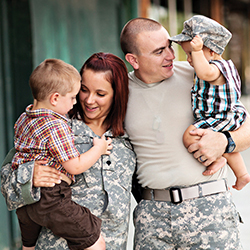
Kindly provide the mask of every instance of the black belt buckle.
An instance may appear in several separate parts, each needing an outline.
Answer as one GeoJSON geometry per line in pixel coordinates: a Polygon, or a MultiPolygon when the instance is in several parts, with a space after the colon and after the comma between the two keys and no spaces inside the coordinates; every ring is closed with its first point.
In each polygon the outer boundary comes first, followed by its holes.
{"type": "Polygon", "coordinates": [[[183,200],[181,192],[181,189],[179,188],[173,187],[169,189],[171,201],[173,204],[178,204],[182,202],[183,200]],[[175,194],[178,194],[178,199],[176,200],[175,194]]]}

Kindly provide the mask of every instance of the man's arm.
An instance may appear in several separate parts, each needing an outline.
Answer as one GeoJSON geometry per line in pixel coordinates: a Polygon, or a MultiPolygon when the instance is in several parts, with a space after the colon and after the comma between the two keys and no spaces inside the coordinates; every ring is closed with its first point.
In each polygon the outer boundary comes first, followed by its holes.
{"type": "MultiPolygon", "coordinates": [[[[190,132],[191,135],[198,136],[202,136],[199,142],[193,144],[188,147],[188,151],[193,154],[193,155],[197,160],[201,156],[203,156],[202,159],[208,159],[202,164],[205,166],[209,166],[213,162],[224,154],[226,147],[228,143],[226,136],[222,133],[213,131],[209,129],[197,129],[190,132]]],[[[229,131],[236,145],[234,152],[238,152],[246,150],[250,145],[250,121],[248,117],[245,122],[239,129],[234,131],[229,131]]]]}
{"type": "Polygon", "coordinates": [[[250,146],[250,120],[249,116],[248,116],[244,124],[237,130],[230,132],[231,136],[233,139],[236,145],[234,152],[240,152],[245,150],[249,148],[250,146]]]}

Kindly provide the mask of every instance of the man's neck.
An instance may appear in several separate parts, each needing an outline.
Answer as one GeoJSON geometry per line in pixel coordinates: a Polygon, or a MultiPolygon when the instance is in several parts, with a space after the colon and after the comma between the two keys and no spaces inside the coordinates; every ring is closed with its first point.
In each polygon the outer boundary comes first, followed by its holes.
{"type": "Polygon", "coordinates": [[[139,74],[141,73],[137,70],[134,70],[135,76],[140,80],[146,84],[149,84],[161,82],[163,80],[165,79],[158,80],[156,79],[152,79],[149,75],[145,75],[139,74]]]}

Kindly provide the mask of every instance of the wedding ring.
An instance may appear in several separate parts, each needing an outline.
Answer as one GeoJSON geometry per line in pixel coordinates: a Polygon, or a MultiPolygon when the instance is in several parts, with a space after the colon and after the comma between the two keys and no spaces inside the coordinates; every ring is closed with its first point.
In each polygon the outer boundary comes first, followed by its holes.
{"type": "Polygon", "coordinates": [[[206,161],[207,160],[202,160],[202,156],[199,157],[200,162],[202,162],[202,163],[206,161]]]}

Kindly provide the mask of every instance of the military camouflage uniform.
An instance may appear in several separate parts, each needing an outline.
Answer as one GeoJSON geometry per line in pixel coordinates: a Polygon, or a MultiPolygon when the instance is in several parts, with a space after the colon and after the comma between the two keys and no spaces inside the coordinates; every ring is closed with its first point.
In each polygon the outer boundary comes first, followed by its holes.
{"type": "MultiPolygon", "coordinates": [[[[92,213],[102,219],[102,234],[105,238],[107,250],[119,250],[126,249],[127,236],[128,232],[130,209],[130,201],[132,176],[134,171],[136,159],[127,135],[120,137],[113,138],[111,131],[107,131],[105,135],[112,138],[112,142],[113,148],[110,155],[104,155],[88,170],[82,174],[76,176],[76,182],[72,187],[72,199],[79,204],[90,209],[92,213]]],[[[33,163],[27,163],[18,168],[18,172],[16,171],[11,174],[10,169],[10,164],[6,165],[2,168],[2,192],[6,199],[7,205],[9,210],[37,201],[40,197],[39,188],[33,188],[30,192],[33,163]],[[16,174],[18,182],[16,184],[16,174]]],[[[92,144],[92,138],[96,136],[90,128],[81,121],[76,120],[72,120],[70,125],[75,136],[75,146],[81,154],[91,148],[92,144]]],[[[66,241],[53,235],[50,230],[43,228],[37,243],[36,249],[68,249],[66,241]]]]}
{"type": "Polygon", "coordinates": [[[139,203],[134,212],[135,227],[135,250],[189,250],[205,249],[224,250],[242,250],[242,246],[239,237],[239,216],[232,201],[230,192],[221,193],[186,201],[176,205],[170,202],[143,200],[139,203]]]}

